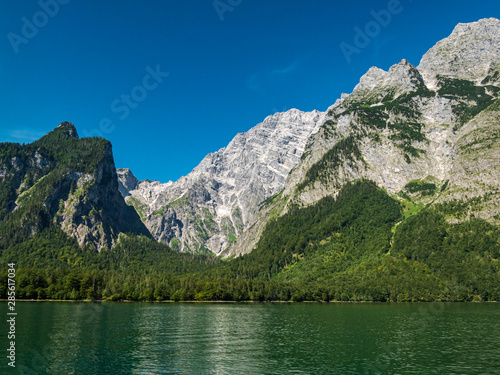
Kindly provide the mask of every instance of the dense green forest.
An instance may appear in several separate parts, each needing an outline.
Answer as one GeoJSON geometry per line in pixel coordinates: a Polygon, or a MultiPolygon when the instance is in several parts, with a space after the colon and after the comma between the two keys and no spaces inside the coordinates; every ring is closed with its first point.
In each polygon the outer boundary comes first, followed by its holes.
{"type": "MultiPolygon", "coordinates": [[[[28,234],[34,232],[38,233],[48,226],[50,213],[46,201],[57,186],[61,190],[65,176],[71,173],[89,173],[94,171],[105,156],[105,149],[111,147],[110,142],[102,138],[88,138],[80,139],[76,136],[70,135],[74,128],[71,123],[64,123],[40,139],[28,145],[21,145],[13,143],[0,143],[0,165],[5,167],[4,171],[5,175],[0,181],[0,247],[5,247],[22,242],[28,234]]],[[[74,183],[63,188],[69,193],[74,191],[77,187],[74,183]]]]}
{"type": "Polygon", "coordinates": [[[18,299],[119,300],[148,301],[181,300],[326,301],[478,301],[500,300],[500,229],[474,217],[460,224],[451,224],[444,220],[443,209],[425,208],[415,215],[404,220],[400,203],[370,181],[362,180],[345,185],[336,199],[328,197],[307,208],[293,208],[286,214],[268,223],[255,251],[233,260],[223,261],[214,257],[178,253],[144,236],[121,236],[119,244],[111,250],[96,251],[92,248],[79,248],[76,242],[51,223],[34,236],[20,233],[15,244],[12,239],[0,246],[0,298],[7,298],[7,263],[16,262],[16,294],[18,299]]]}

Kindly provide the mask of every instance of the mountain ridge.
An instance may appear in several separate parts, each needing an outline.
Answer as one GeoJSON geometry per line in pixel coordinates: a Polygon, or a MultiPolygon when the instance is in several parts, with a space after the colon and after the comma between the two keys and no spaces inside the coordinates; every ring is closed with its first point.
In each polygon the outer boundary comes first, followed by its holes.
{"type": "MultiPolygon", "coordinates": [[[[476,133],[487,132],[494,128],[481,126],[477,119],[487,121],[488,113],[480,113],[498,99],[500,28],[500,20],[489,18],[466,24],[458,24],[448,37],[436,43],[422,58],[417,67],[403,59],[386,71],[373,66],[360,79],[351,94],[344,94],[325,112],[313,111],[318,117],[305,141],[301,139],[301,146],[289,168],[282,168],[279,154],[270,159],[248,159],[238,164],[234,161],[245,158],[234,149],[247,147],[247,133],[258,143],[271,137],[273,133],[268,130],[268,134],[253,131],[282,113],[269,116],[263,122],[245,133],[238,133],[227,147],[207,155],[191,173],[175,182],[164,184],[157,182],[140,182],[127,199],[138,211],[154,237],[182,251],[209,251],[226,256],[251,252],[269,218],[266,209],[273,217],[277,212],[284,213],[290,204],[309,205],[328,195],[335,195],[345,182],[360,178],[373,180],[392,194],[405,194],[405,186],[413,181],[424,181],[442,189],[446,182],[450,198],[460,200],[467,196],[459,191],[466,187],[451,174],[457,173],[467,180],[471,177],[457,166],[466,163],[459,154],[459,147],[468,147],[461,144],[474,128],[476,133]],[[259,165],[263,169],[274,169],[254,188],[248,176],[228,173],[220,169],[226,155],[234,153],[230,169],[259,165]],[[321,171],[332,163],[324,159],[325,155],[340,157],[340,164],[331,171],[310,172],[313,167],[321,171]],[[253,201],[243,203],[231,193],[237,185],[250,187],[239,191],[246,198],[251,197],[253,201]],[[279,203],[262,208],[262,203],[282,191],[279,203]],[[280,180],[269,189],[264,187],[273,178],[280,180]],[[226,173],[221,186],[220,172],[226,173]],[[226,192],[218,193],[222,185],[226,192]],[[331,179],[326,184],[321,178],[331,179]],[[338,155],[331,154],[336,147],[338,155]]],[[[488,219],[495,217],[499,210],[486,208],[475,213],[488,219]]],[[[497,171],[492,167],[486,190],[495,188],[491,183],[497,177],[497,171]]],[[[482,188],[475,184],[468,199],[481,196],[482,188]]],[[[436,202],[447,203],[444,196],[435,197],[436,202]]],[[[490,157],[494,166],[495,151],[490,157]]],[[[296,129],[284,126],[291,133],[296,129]]],[[[301,113],[298,109],[286,112],[301,113]]]]}
{"type": "MultiPolygon", "coordinates": [[[[74,125],[69,122],[63,122],[36,142],[26,145],[4,143],[0,147],[1,156],[0,167],[3,172],[0,177],[0,190],[6,210],[0,218],[4,220],[1,224],[6,226],[19,225],[24,228],[24,235],[34,235],[53,225],[57,226],[70,236],[77,239],[80,246],[94,246],[97,250],[113,247],[117,242],[119,233],[129,232],[150,236],[134,210],[127,206],[118,190],[118,184],[111,143],[101,138],[86,138],[80,139],[74,125]]],[[[10,236],[3,236],[1,246],[8,246],[18,235],[7,230],[10,236]]]]}
{"type": "MultiPolygon", "coordinates": [[[[129,169],[115,169],[111,146],[108,141],[90,138],[80,139],[73,123],[64,122],[27,148],[31,154],[20,159],[16,155],[24,146],[10,146],[0,170],[6,192],[2,199],[2,217],[13,212],[26,197],[33,195],[35,183],[44,188],[43,204],[50,219],[83,244],[88,242],[100,249],[114,246],[120,234],[129,229],[166,243],[178,251],[209,253],[227,256],[247,253],[254,247],[268,221],[287,212],[291,206],[308,206],[326,196],[335,196],[346,182],[358,179],[369,179],[401,199],[408,196],[411,204],[449,204],[453,201],[471,201],[468,217],[472,215],[497,223],[499,201],[494,193],[500,175],[498,169],[498,125],[500,20],[486,19],[469,24],[459,24],[448,37],[440,41],[427,52],[416,67],[404,59],[386,71],[372,66],[360,79],[351,94],[344,94],[326,111],[303,112],[295,109],[271,115],[245,133],[238,133],[227,146],[207,155],[193,171],[174,182],[138,181],[129,169]],[[432,184],[440,194],[420,196],[410,191],[408,184],[432,184]],[[130,228],[125,217],[135,215],[122,203],[122,197],[137,213],[130,228]],[[93,156],[81,148],[84,144],[97,150],[93,156]],[[67,147],[83,154],[83,158],[74,157],[67,147]],[[81,161],[92,160],[90,168],[81,161]],[[478,64],[471,65],[471,59],[477,59],[478,64]],[[80,198],[73,196],[77,190],[80,198]]],[[[450,222],[463,219],[449,217],[450,222]]]]}
{"type": "Polygon", "coordinates": [[[208,154],[192,172],[176,181],[163,184],[156,181],[141,181],[125,200],[137,209],[154,237],[180,250],[200,252],[209,251],[219,253],[230,245],[252,217],[261,202],[281,189],[288,173],[299,162],[307,138],[316,131],[325,114],[318,111],[306,112],[292,109],[288,111],[268,116],[263,122],[244,133],[238,133],[227,146],[213,153],[208,154]]]}
{"type": "Polygon", "coordinates": [[[111,144],[102,138],[79,138],[73,125],[65,122],[31,145],[0,144],[0,256],[4,265],[0,286],[0,298],[7,298],[7,263],[19,265],[16,295],[22,298],[157,301],[165,300],[302,301],[500,301],[500,265],[500,93],[497,46],[489,43],[500,39],[500,21],[489,19],[456,28],[450,39],[441,41],[425,55],[422,72],[404,59],[386,71],[373,67],[360,80],[351,94],[344,94],[325,112],[290,111],[273,115],[249,132],[237,135],[229,146],[207,156],[193,172],[178,182],[138,181],[128,169],[115,170],[111,144]],[[486,63],[472,66],[464,53],[486,63]],[[231,259],[225,262],[210,251],[231,259]],[[205,255],[185,254],[190,251],[209,253],[205,255]],[[482,39],[470,44],[468,38],[482,39]],[[441,61],[431,57],[439,52],[441,61]]]}
{"type": "MultiPolygon", "coordinates": [[[[351,94],[345,94],[329,109],[327,120],[316,134],[311,137],[306,147],[304,160],[290,173],[283,191],[274,204],[263,210],[248,232],[243,234],[235,246],[231,249],[230,254],[246,254],[254,248],[267,222],[273,217],[286,213],[290,205],[308,206],[326,196],[335,195],[346,182],[362,178],[372,180],[392,194],[407,195],[406,186],[415,181],[433,184],[436,190],[445,189],[447,194],[437,194],[431,199],[427,197],[413,197],[413,203],[420,204],[438,203],[445,204],[456,201],[488,200],[474,206],[466,216],[475,215],[498,224],[500,202],[496,195],[486,196],[497,190],[496,181],[500,180],[498,141],[498,119],[498,81],[479,82],[486,80],[492,72],[480,66],[479,72],[472,75],[474,82],[453,78],[449,82],[442,76],[435,75],[439,87],[435,92],[426,86],[425,79],[418,69],[404,59],[386,71],[374,67],[363,75],[351,94]],[[486,144],[488,148],[475,155],[475,162],[470,163],[463,151],[467,146],[466,138],[471,136],[471,132],[475,132],[474,141],[476,145],[486,144]],[[478,163],[478,155],[487,159],[490,167],[486,173],[473,173],[484,169],[478,163]]],[[[457,28],[474,33],[476,29],[484,30],[485,24],[489,32],[483,35],[483,39],[500,41],[500,20],[488,19],[457,28]]],[[[472,56],[494,56],[488,66],[498,66],[500,54],[491,55],[489,50],[483,50],[480,42],[477,52],[472,49],[467,53],[472,56]]],[[[451,58],[462,53],[462,44],[452,40],[451,44],[458,49],[449,51],[451,58]]],[[[442,49],[447,43],[445,38],[434,47],[442,49]]],[[[432,47],[422,60],[434,54],[432,47]]],[[[452,222],[465,219],[449,218],[452,222]]]]}

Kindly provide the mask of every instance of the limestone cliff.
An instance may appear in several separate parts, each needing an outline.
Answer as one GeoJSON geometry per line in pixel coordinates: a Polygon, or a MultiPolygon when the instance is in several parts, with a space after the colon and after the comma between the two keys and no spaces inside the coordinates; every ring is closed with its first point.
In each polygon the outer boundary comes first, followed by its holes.
{"type": "Polygon", "coordinates": [[[347,181],[362,178],[373,180],[408,207],[421,208],[427,205],[439,205],[451,223],[474,216],[499,224],[500,218],[499,180],[500,176],[500,20],[486,19],[469,24],[459,24],[449,37],[439,42],[426,53],[417,68],[404,60],[390,68],[388,72],[374,67],[365,74],[350,95],[343,95],[329,110],[325,123],[308,141],[302,161],[290,174],[283,190],[270,205],[265,206],[227,254],[239,254],[249,252],[256,243],[267,220],[287,211],[289,205],[310,205],[325,196],[336,194],[347,181]],[[462,206],[461,215],[453,214],[457,205],[462,206]]]}
{"type": "MultiPolygon", "coordinates": [[[[276,113],[245,133],[237,134],[228,146],[206,156],[202,161],[191,173],[175,182],[163,184],[156,181],[142,181],[132,190],[128,190],[127,202],[134,206],[153,236],[158,240],[169,243],[173,248],[183,251],[204,252],[208,250],[218,254],[235,242],[237,237],[246,229],[248,223],[252,221],[262,202],[282,189],[288,174],[299,162],[308,138],[315,133],[324,121],[326,114],[318,111],[306,113],[293,109],[283,113],[276,113]]],[[[122,186],[128,186],[126,180],[130,174],[119,171],[119,175],[122,186]]]]}
{"type": "Polygon", "coordinates": [[[439,42],[424,55],[417,68],[404,59],[386,71],[372,66],[349,95],[343,94],[325,113],[316,111],[305,113],[296,109],[270,116],[246,133],[238,134],[227,147],[208,155],[191,173],[175,182],[136,181],[129,171],[119,171],[121,190],[129,205],[133,205],[154,237],[181,251],[209,251],[227,256],[251,252],[268,220],[287,211],[290,205],[306,206],[326,196],[335,195],[347,181],[363,178],[372,180],[399,199],[408,210],[420,209],[426,205],[439,205],[445,213],[453,204],[466,208],[466,214],[446,216],[449,221],[459,221],[474,215],[492,222],[499,222],[500,208],[498,185],[500,178],[500,103],[500,21],[493,18],[467,24],[458,24],[450,36],[439,42]]]}
{"type": "MultiPolygon", "coordinates": [[[[130,233],[150,235],[134,210],[126,204],[118,189],[118,181],[110,142],[100,138],[89,138],[79,139],[76,129],[73,124],[65,122],[36,142],[24,146],[6,143],[0,145],[0,153],[2,157],[0,161],[0,188],[3,210],[0,219],[14,226],[19,225],[19,229],[29,235],[39,233],[50,225],[55,224],[72,237],[76,238],[79,244],[94,247],[99,250],[105,247],[111,248],[116,242],[120,233],[130,233]]],[[[9,233],[10,237],[16,233],[9,233]]]]}

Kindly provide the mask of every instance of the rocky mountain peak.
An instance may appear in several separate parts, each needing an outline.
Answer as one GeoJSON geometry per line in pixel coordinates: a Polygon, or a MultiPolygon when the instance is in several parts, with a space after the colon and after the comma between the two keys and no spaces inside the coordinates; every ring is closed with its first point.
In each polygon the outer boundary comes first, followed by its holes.
{"type": "Polygon", "coordinates": [[[192,172],[176,181],[163,184],[144,181],[139,183],[135,189],[127,189],[129,175],[128,171],[118,170],[118,177],[123,188],[121,194],[130,194],[126,200],[137,209],[155,238],[169,243],[175,248],[186,251],[210,251],[218,253],[227,248],[250,221],[259,208],[260,203],[282,189],[290,170],[298,164],[303,153],[308,138],[318,130],[325,120],[325,113],[318,111],[305,112],[295,109],[291,109],[285,112],[276,113],[265,118],[263,122],[244,133],[238,133],[228,145],[213,153],[208,154],[192,172]]]}
{"type": "Polygon", "coordinates": [[[12,224],[24,228],[26,238],[39,233],[51,226],[57,226],[70,236],[76,239],[81,246],[86,245],[93,246],[98,250],[113,247],[117,242],[120,233],[133,233],[151,236],[133,208],[127,206],[118,189],[118,180],[110,141],[98,137],[79,139],[75,126],[69,122],[63,122],[39,140],[27,145],[0,144],[0,154],[12,153],[13,157],[0,159],[0,171],[5,171],[0,179],[0,195],[9,199],[4,198],[1,206],[5,207],[0,213],[0,220],[10,220],[12,224]],[[32,221],[26,225],[17,221],[27,216],[32,221]]]}
{"type": "Polygon", "coordinates": [[[458,24],[453,31],[450,36],[440,41],[425,54],[422,59],[418,68],[424,79],[427,86],[431,89],[436,89],[438,85],[437,75],[480,82],[483,79],[490,73],[492,68],[500,64],[500,20],[493,18],[479,20],[476,22],[464,24],[458,24]]]}
{"type": "MultiPolygon", "coordinates": [[[[416,183],[429,183],[436,191],[432,202],[459,201],[465,205],[472,204],[470,209],[478,217],[494,221],[499,212],[498,200],[489,198],[487,194],[497,189],[500,174],[498,149],[500,61],[500,20],[487,19],[469,24],[459,24],[449,37],[439,42],[423,57],[418,69],[404,60],[385,71],[374,66],[361,79],[351,95],[341,97],[329,112],[332,117],[318,133],[310,139],[306,157],[290,174],[283,194],[292,204],[309,205],[328,195],[335,195],[346,181],[362,178],[372,180],[391,193],[404,195],[416,183]],[[473,199],[484,202],[480,205],[472,205],[473,199]],[[423,83],[432,90],[425,90],[423,83]],[[405,90],[406,95],[397,95],[405,90]],[[439,83],[441,90],[436,90],[439,83]]],[[[258,237],[255,231],[245,235],[247,239],[236,252],[244,253],[250,250],[258,237]]],[[[414,199],[423,205],[432,201],[423,194],[414,199]]]]}
{"type": "MultiPolygon", "coordinates": [[[[469,24],[458,25],[450,36],[437,44],[423,57],[418,68],[404,59],[387,70],[371,67],[350,95],[344,94],[325,113],[317,111],[305,112],[294,109],[269,116],[247,132],[237,134],[226,147],[207,155],[191,173],[175,182],[164,183],[140,181],[136,188],[128,191],[127,203],[133,205],[154,237],[181,251],[211,251],[218,254],[237,254],[249,252],[262,232],[267,219],[287,210],[289,206],[311,204],[325,196],[337,194],[341,186],[348,181],[361,178],[372,180],[392,194],[405,194],[407,187],[424,182],[436,192],[447,192],[434,199],[460,199],[482,195],[484,184],[498,184],[498,170],[492,167],[487,177],[471,175],[470,171],[483,169],[467,159],[469,151],[479,143],[484,144],[483,156],[498,161],[497,149],[488,146],[498,123],[498,91],[490,86],[500,81],[500,20],[488,19],[469,24]],[[448,78],[448,86],[436,91],[441,76],[474,81],[461,83],[448,78]],[[490,87],[481,87],[485,81],[490,87]]],[[[499,211],[481,212],[484,217],[496,216],[499,211]]],[[[128,173],[123,172],[118,177],[126,180],[128,173]]],[[[421,204],[430,203],[426,195],[421,204]]]]}
{"type": "Polygon", "coordinates": [[[73,138],[79,139],[79,137],[76,128],[73,123],[65,121],[65,122],[60,123],[54,130],[55,131],[61,132],[66,135],[73,138]]]}
{"type": "Polygon", "coordinates": [[[372,100],[381,99],[380,95],[382,91],[385,95],[390,91],[395,96],[401,93],[411,91],[415,89],[423,83],[423,78],[415,67],[405,59],[390,67],[388,71],[375,67],[371,67],[361,78],[359,83],[355,87],[352,94],[348,96],[355,97],[373,97],[372,100]]]}
{"type": "Polygon", "coordinates": [[[128,196],[130,191],[136,189],[139,183],[138,179],[134,175],[129,168],[121,168],[116,171],[117,173],[119,190],[123,197],[128,196]]]}
{"type": "Polygon", "coordinates": [[[468,38],[471,34],[478,35],[485,35],[489,33],[493,28],[500,29],[500,20],[496,18],[490,17],[492,18],[487,18],[476,21],[478,22],[464,23],[460,23],[453,29],[452,35],[464,35],[468,38]]]}

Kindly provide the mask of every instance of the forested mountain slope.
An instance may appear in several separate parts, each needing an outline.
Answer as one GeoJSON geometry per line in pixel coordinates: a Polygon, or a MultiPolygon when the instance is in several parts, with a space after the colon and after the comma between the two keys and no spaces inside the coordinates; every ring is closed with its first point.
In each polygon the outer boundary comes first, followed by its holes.
{"type": "Polygon", "coordinates": [[[500,224],[500,199],[498,182],[500,178],[500,20],[487,19],[469,24],[459,24],[450,36],[436,44],[422,59],[418,68],[404,60],[385,71],[374,67],[365,74],[351,94],[342,96],[328,112],[326,120],[318,132],[309,139],[300,163],[291,171],[284,189],[265,205],[247,231],[240,236],[227,254],[249,253],[255,245],[267,221],[286,212],[292,206],[307,206],[326,196],[335,196],[345,183],[362,178],[373,181],[408,206],[440,205],[449,223],[456,223],[472,217],[482,218],[493,224],[500,224]]]}
{"type": "MultiPolygon", "coordinates": [[[[404,60],[385,71],[372,67],[349,95],[343,95],[325,114],[311,113],[314,123],[287,144],[285,132],[276,137],[287,156],[266,152],[262,131],[300,128],[290,120],[304,121],[305,115],[295,110],[269,118],[249,135],[238,135],[229,147],[207,157],[193,173],[177,183],[138,182],[128,170],[119,170],[120,185],[114,167],[109,141],[99,138],[78,139],[74,125],[65,122],[40,140],[29,145],[0,144],[0,259],[4,265],[14,261],[19,267],[19,298],[167,300],[232,300],[473,301],[500,300],[500,204],[499,199],[500,164],[500,20],[488,19],[469,24],[459,24],[450,36],[433,47],[416,67],[404,60]],[[153,240],[143,221],[158,239],[175,245],[176,250],[198,251],[214,237],[227,259],[181,253],[153,240]],[[275,160],[288,161],[276,175],[275,160]],[[297,154],[292,152],[299,138],[303,143],[297,154]],[[194,237],[180,245],[180,237],[194,237]],[[127,207],[121,194],[136,208],[127,207]],[[239,207],[241,213],[228,212],[239,207]],[[175,231],[184,227],[182,236],[175,231]]],[[[6,278],[0,273],[0,297],[6,297],[6,278]]]]}
{"type": "Polygon", "coordinates": [[[113,247],[121,233],[149,234],[134,209],[126,205],[118,189],[118,182],[110,142],[101,138],[88,138],[80,139],[73,124],[65,122],[37,141],[27,145],[8,143],[0,143],[0,231],[3,235],[0,239],[0,247],[5,248],[23,241],[53,225],[61,229],[71,237],[77,240],[80,246],[87,245],[99,250],[113,247]]]}

